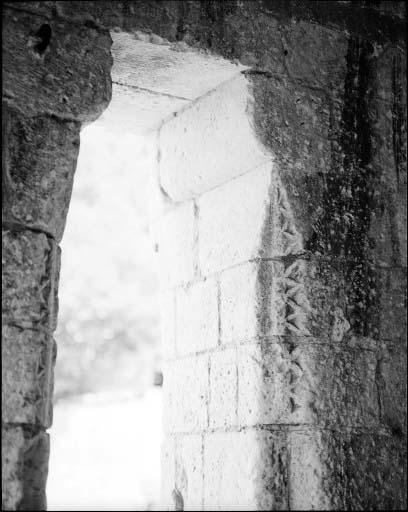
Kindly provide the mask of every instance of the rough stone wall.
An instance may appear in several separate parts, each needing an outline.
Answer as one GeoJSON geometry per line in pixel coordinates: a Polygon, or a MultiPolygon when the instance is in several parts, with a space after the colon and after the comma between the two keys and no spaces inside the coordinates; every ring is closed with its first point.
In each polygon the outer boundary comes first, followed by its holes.
{"type": "Polygon", "coordinates": [[[54,15],[47,2],[33,2],[28,6],[33,12],[25,12],[18,3],[3,9],[3,160],[2,175],[3,195],[2,220],[3,264],[2,324],[2,508],[6,510],[41,510],[45,508],[45,485],[48,468],[49,438],[47,432],[52,420],[53,367],[57,351],[52,335],[56,325],[58,304],[57,293],[60,258],[59,243],[63,233],[79,147],[79,133],[82,123],[94,120],[109,104],[111,87],[109,78],[111,38],[108,31],[65,21],[54,15]]]}
{"type": "Polygon", "coordinates": [[[364,509],[405,508],[406,478],[406,77],[405,4],[401,2],[19,2],[3,9],[4,115],[3,210],[3,509],[38,509],[44,502],[52,369],[59,245],[68,204],[81,124],[93,120],[109,103],[110,40],[107,28],[151,30],[160,36],[210,50],[249,66],[248,70],[163,124],[158,135],[158,174],[162,216],[152,223],[162,264],[164,337],[167,362],[164,377],[167,401],[163,496],[170,509],[364,509]]]}

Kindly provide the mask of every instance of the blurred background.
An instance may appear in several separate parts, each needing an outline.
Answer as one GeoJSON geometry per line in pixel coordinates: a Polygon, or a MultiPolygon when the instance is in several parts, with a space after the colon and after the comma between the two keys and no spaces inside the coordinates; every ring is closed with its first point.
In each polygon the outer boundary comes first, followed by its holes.
{"type": "Polygon", "coordinates": [[[153,249],[148,232],[147,188],[154,155],[149,138],[134,135],[113,133],[96,122],[81,131],[81,145],[68,220],[62,244],[62,260],[59,293],[59,321],[55,335],[58,351],[55,373],[54,422],[51,430],[51,455],[47,491],[49,510],[159,510],[161,421],[161,382],[159,344],[158,287],[153,249]]]}

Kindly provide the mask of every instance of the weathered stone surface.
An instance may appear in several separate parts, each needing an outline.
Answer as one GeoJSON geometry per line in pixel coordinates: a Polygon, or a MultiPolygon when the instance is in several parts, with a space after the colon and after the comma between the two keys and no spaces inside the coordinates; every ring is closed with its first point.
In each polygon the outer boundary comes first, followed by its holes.
{"type": "Polygon", "coordinates": [[[290,456],[289,476],[290,486],[289,506],[291,510],[342,510],[344,506],[345,483],[343,472],[343,465],[344,454],[341,448],[341,440],[339,436],[328,431],[301,430],[288,433],[290,456]]]}
{"type": "Polygon", "coordinates": [[[22,427],[9,427],[2,425],[2,509],[7,510],[16,510],[21,500],[23,493],[23,464],[22,451],[24,447],[24,433],[22,427]]]}
{"type": "Polygon", "coordinates": [[[254,169],[270,158],[255,136],[248,111],[251,107],[252,100],[248,87],[248,81],[245,76],[240,75],[221,85],[163,124],[160,130],[160,181],[163,188],[172,199],[178,201],[196,196],[250,170],[254,169]]]}
{"type": "Polygon", "coordinates": [[[223,272],[220,277],[220,311],[221,343],[226,344],[260,340],[268,336],[280,333],[282,329],[282,318],[277,313],[277,305],[282,306],[281,283],[279,279],[275,279],[275,275],[280,275],[283,270],[284,263],[267,261],[252,262],[232,268],[223,272]]]}
{"type": "Polygon", "coordinates": [[[227,429],[238,425],[238,417],[237,413],[238,405],[238,382],[237,359],[236,349],[232,348],[211,354],[210,359],[210,381],[209,404],[209,428],[222,428],[227,429]]]}
{"type": "Polygon", "coordinates": [[[112,61],[110,53],[111,39],[108,31],[87,26],[68,23],[60,18],[53,18],[45,23],[43,17],[21,12],[16,13],[13,9],[5,8],[3,15],[3,95],[14,107],[30,116],[38,116],[44,114],[53,114],[63,117],[69,117],[88,122],[97,118],[108,105],[111,95],[111,86],[109,74],[112,61]]]}
{"type": "Polygon", "coordinates": [[[179,285],[186,284],[194,279],[197,267],[196,240],[197,242],[197,222],[195,205],[193,201],[188,201],[177,205],[150,226],[150,232],[158,253],[159,275],[162,288],[165,289],[171,288],[179,285]]]}
{"type": "Polygon", "coordinates": [[[48,472],[49,442],[49,435],[42,432],[31,432],[19,426],[12,426],[2,425],[2,510],[46,510],[45,486],[48,472]]]}
{"type": "Polygon", "coordinates": [[[177,439],[176,448],[176,463],[175,486],[173,490],[173,509],[177,509],[177,505],[182,501],[184,506],[183,510],[199,511],[202,510],[203,489],[203,440],[201,435],[186,435],[177,439]]]}
{"type": "Polygon", "coordinates": [[[254,100],[254,130],[265,148],[270,148],[272,153],[279,162],[280,167],[290,169],[291,173],[299,173],[314,174],[318,172],[326,172],[331,163],[330,148],[330,143],[327,138],[330,130],[331,120],[331,103],[326,94],[318,90],[311,90],[303,85],[296,84],[284,76],[278,77],[259,74],[249,72],[248,76],[251,83],[250,90],[254,100]]]}
{"type": "Polygon", "coordinates": [[[79,123],[62,121],[56,118],[38,115],[27,119],[15,110],[2,109],[6,119],[3,163],[3,221],[10,221],[44,231],[60,241],[62,236],[71,195],[73,180],[79,148],[79,123]]]}
{"type": "Polygon", "coordinates": [[[56,324],[58,275],[60,262],[59,250],[54,242],[44,234],[26,230],[21,231],[2,229],[2,244],[3,248],[2,257],[2,284],[3,288],[2,301],[2,320],[5,324],[9,324],[24,329],[35,329],[44,330],[49,332],[55,329],[56,324]]]}
{"type": "Polygon", "coordinates": [[[202,431],[208,426],[208,413],[207,408],[209,384],[209,367],[207,355],[189,357],[166,363],[163,371],[164,411],[163,415],[164,421],[164,427],[166,432],[178,432],[189,433],[202,431]]]}
{"type": "Polygon", "coordinates": [[[348,350],[331,345],[304,343],[295,348],[277,341],[271,344],[266,343],[241,346],[238,350],[238,376],[239,388],[238,411],[240,426],[263,424],[312,424],[333,427],[341,425],[347,427],[357,426],[366,427],[379,425],[378,395],[376,376],[377,362],[376,353],[369,351],[348,350]]]}
{"type": "Polygon", "coordinates": [[[164,359],[170,359],[174,357],[176,352],[175,344],[176,340],[176,323],[175,300],[175,291],[169,291],[160,293],[160,318],[161,324],[160,324],[162,355],[164,359]]]}
{"type": "Polygon", "coordinates": [[[177,289],[176,294],[176,330],[177,334],[176,347],[177,354],[181,356],[198,352],[217,346],[219,337],[218,302],[218,293],[216,280],[211,279],[193,283],[184,288],[177,289]]]}
{"type": "Polygon", "coordinates": [[[402,461],[406,459],[406,440],[382,435],[352,432],[344,433],[325,431],[293,431],[289,434],[291,460],[289,473],[291,482],[290,493],[290,507],[296,510],[331,509],[362,510],[377,509],[397,510],[406,508],[406,482],[405,465],[402,461]]]}
{"type": "Polygon", "coordinates": [[[113,42],[112,51],[114,62],[112,69],[112,78],[114,82],[149,90],[156,93],[190,100],[194,100],[203,96],[211,90],[240,73],[244,66],[232,62],[189,47],[184,47],[182,52],[177,44],[173,44],[157,35],[137,31],[131,34],[124,32],[118,32],[112,31],[113,42]],[[199,73],[200,80],[195,79],[199,73]]]}
{"type": "Polygon", "coordinates": [[[282,432],[274,432],[250,430],[243,432],[214,433],[206,435],[204,441],[204,510],[287,510],[288,466],[286,444],[286,434],[282,432]]]}
{"type": "Polygon", "coordinates": [[[20,510],[45,510],[47,507],[46,495],[45,491],[48,472],[48,465],[50,445],[49,435],[45,433],[40,433],[28,442],[24,456],[23,481],[24,479],[23,496],[20,506],[20,510]]]}
{"type": "Polygon", "coordinates": [[[373,509],[404,510],[407,505],[406,488],[407,484],[406,477],[406,436],[392,436],[355,434],[351,434],[342,436],[344,456],[344,472],[346,480],[345,485],[345,508],[349,510],[368,510],[373,509]]]}
{"type": "Polygon", "coordinates": [[[282,43],[285,66],[290,76],[308,85],[321,88],[332,94],[343,87],[346,62],[348,36],[343,32],[329,29],[320,25],[301,21],[282,26],[282,43]]]}
{"type": "Polygon", "coordinates": [[[265,219],[269,210],[269,195],[272,163],[263,165],[252,171],[212,190],[202,195],[198,201],[199,219],[198,223],[199,241],[199,259],[201,272],[205,275],[211,274],[249,260],[259,255],[265,219]]]}
{"type": "Polygon", "coordinates": [[[4,325],[2,331],[2,358],[4,363],[2,369],[2,422],[20,424],[37,424],[48,428],[52,422],[53,358],[53,341],[50,335],[38,331],[21,329],[4,325]]]}
{"type": "Polygon", "coordinates": [[[380,413],[382,423],[397,437],[407,431],[407,383],[404,377],[407,372],[407,352],[404,340],[400,341],[389,346],[384,351],[379,357],[376,373],[376,383],[378,388],[380,413]]]}
{"type": "Polygon", "coordinates": [[[169,511],[174,509],[173,493],[175,482],[175,469],[176,465],[175,454],[175,447],[176,441],[174,437],[169,435],[164,438],[161,447],[161,466],[162,470],[161,483],[161,506],[164,511],[169,511]]]}

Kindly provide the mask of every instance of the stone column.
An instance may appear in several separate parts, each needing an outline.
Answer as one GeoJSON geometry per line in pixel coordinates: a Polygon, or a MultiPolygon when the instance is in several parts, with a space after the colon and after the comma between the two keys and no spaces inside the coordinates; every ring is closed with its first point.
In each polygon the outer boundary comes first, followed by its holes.
{"type": "Polygon", "coordinates": [[[44,3],[32,13],[29,6],[20,3],[3,9],[3,165],[2,169],[3,205],[2,238],[3,243],[2,364],[2,508],[6,510],[42,510],[46,508],[45,487],[48,469],[49,438],[47,431],[52,422],[53,369],[56,353],[53,331],[56,325],[58,305],[57,295],[60,260],[59,243],[63,233],[79,147],[79,134],[82,122],[92,122],[104,109],[110,100],[110,37],[107,31],[62,20],[48,3],[44,3]]]}

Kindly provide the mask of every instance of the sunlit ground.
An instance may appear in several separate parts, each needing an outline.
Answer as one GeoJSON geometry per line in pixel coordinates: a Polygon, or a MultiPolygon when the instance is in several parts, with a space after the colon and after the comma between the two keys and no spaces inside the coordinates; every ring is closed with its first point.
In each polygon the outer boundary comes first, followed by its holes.
{"type": "Polygon", "coordinates": [[[52,446],[48,487],[48,498],[49,510],[159,510],[160,476],[161,402],[161,388],[152,388],[138,398],[100,397],[100,403],[96,396],[85,397],[81,399],[65,400],[58,405],[55,412],[55,420],[51,436],[52,446]]]}
{"type": "Polygon", "coordinates": [[[161,388],[153,386],[154,372],[160,370],[156,269],[153,250],[148,233],[147,183],[152,155],[147,140],[127,134],[115,135],[100,127],[92,125],[81,132],[81,146],[71,205],[62,245],[62,262],[59,292],[60,298],[59,324],[55,335],[58,346],[55,385],[54,423],[51,429],[51,455],[47,491],[49,510],[159,510],[161,421],[161,388]]]}

